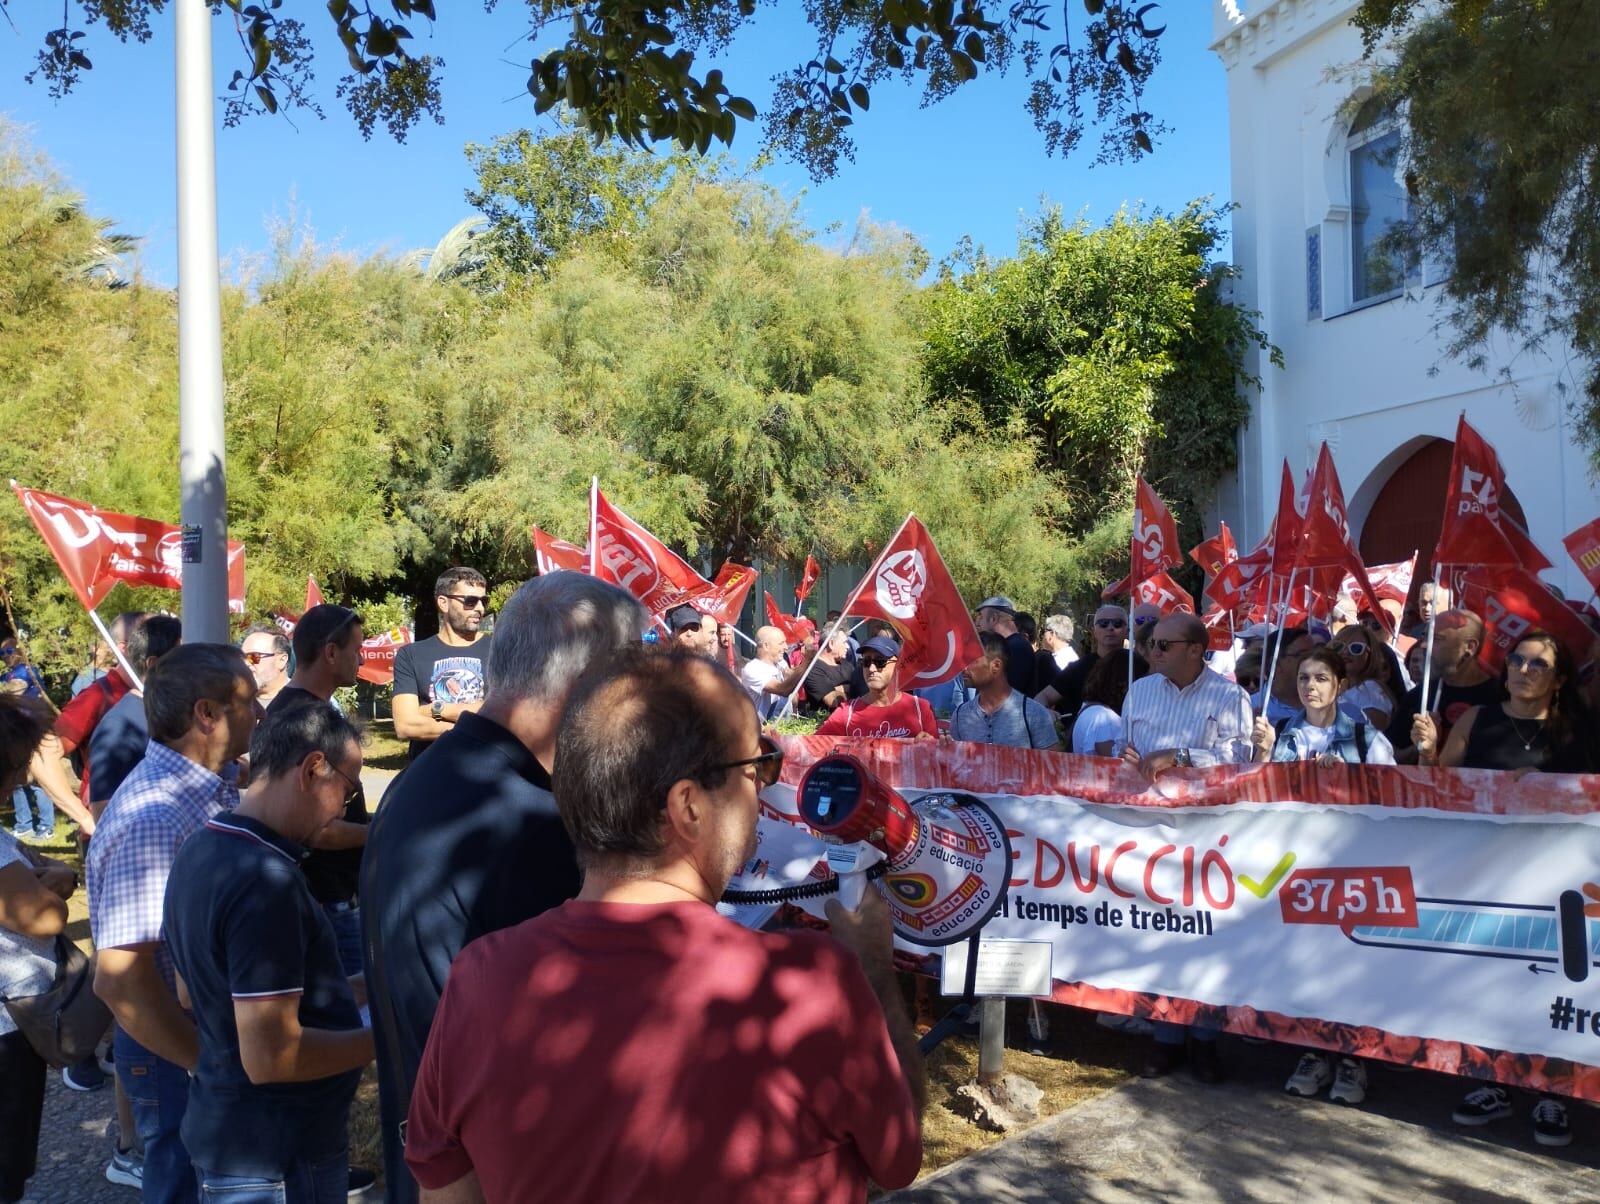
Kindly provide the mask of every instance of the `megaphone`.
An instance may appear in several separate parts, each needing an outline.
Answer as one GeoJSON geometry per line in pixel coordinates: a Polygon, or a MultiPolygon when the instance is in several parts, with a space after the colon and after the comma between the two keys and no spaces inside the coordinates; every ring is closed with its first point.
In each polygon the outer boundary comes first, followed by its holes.
{"type": "Polygon", "coordinates": [[[895,932],[911,943],[939,947],[967,939],[979,931],[1004,902],[1011,869],[1011,846],[1004,825],[986,803],[970,794],[943,792],[924,794],[911,803],[875,776],[854,756],[837,752],[815,762],[802,777],[797,794],[799,816],[830,847],[828,861],[840,880],[841,903],[854,907],[868,877],[881,877],[895,932]],[[873,871],[874,862],[884,865],[882,874],[873,871]]]}

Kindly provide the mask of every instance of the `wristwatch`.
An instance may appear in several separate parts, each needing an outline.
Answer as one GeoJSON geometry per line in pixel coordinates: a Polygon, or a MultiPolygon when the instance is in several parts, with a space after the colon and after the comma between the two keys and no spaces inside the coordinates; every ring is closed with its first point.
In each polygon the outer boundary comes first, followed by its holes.
{"type": "Polygon", "coordinates": [[[443,700],[437,698],[432,701],[430,711],[433,719],[437,722],[442,722],[442,712],[444,704],[443,700]]]}

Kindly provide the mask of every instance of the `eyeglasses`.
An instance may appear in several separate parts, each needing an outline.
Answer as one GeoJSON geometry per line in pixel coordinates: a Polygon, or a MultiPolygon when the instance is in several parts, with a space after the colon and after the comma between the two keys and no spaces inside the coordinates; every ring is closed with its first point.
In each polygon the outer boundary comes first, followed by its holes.
{"type": "Polygon", "coordinates": [[[1174,646],[1194,644],[1200,642],[1192,639],[1156,639],[1151,641],[1151,646],[1163,654],[1167,653],[1174,646]]]}
{"type": "Polygon", "coordinates": [[[1341,647],[1337,645],[1334,646],[1336,650],[1341,650],[1344,655],[1349,656],[1360,656],[1368,651],[1368,645],[1361,641],[1351,641],[1341,647]]]}
{"type": "Polygon", "coordinates": [[[1260,679],[1241,676],[1236,678],[1236,684],[1250,693],[1256,692],[1260,686],[1260,679]]]}
{"type": "Polygon", "coordinates": [[[706,772],[753,766],[755,771],[754,776],[758,786],[767,787],[775,785],[780,777],[785,753],[768,737],[762,736],[759,741],[763,752],[756,757],[708,766],[706,772]]]}
{"type": "Polygon", "coordinates": [[[1136,626],[1140,626],[1159,622],[1160,616],[1144,615],[1134,617],[1133,621],[1136,626]]]}
{"type": "Polygon", "coordinates": [[[1094,627],[1101,629],[1121,629],[1127,626],[1126,620],[1119,618],[1113,619],[1094,619],[1094,627]]]}
{"type": "Polygon", "coordinates": [[[1541,676],[1552,671],[1554,665],[1540,657],[1529,658],[1514,652],[1507,656],[1507,664],[1511,669],[1525,672],[1531,676],[1541,676]]]}
{"type": "Polygon", "coordinates": [[[872,655],[861,655],[858,659],[863,669],[878,670],[884,668],[896,658],[885,659],[872,655]]]}
{"type": "Polygon", "coordinates": [[[284,654],[277,651],[269,651],[265,652],[243,652],[244,659],[252,666],[255,666],[270,658],[284,654]]]}
{"type": "Polygon", "coordinates": [[[359,780],[353,780],[329,760],[328,765],[350,788],[343,801],[347,804],[359,794],[362,788],[359,780]]]}
{"type": "Polygon", "coordinates": [[[448,594],[443,596],[448,599],[458,602],[466,609],[475,609],[483,607],[486,602],[486,595],[460,595],[448,594]]]}

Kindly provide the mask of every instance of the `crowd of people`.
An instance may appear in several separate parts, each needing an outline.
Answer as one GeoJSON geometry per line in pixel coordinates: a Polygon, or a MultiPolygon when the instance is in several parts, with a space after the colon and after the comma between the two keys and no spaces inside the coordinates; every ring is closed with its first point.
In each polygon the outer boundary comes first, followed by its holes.
{"type": "MultiPolygon", "coordinates": [[[[93,948],[92,989],[113,1018],[105,1052],[62,1068],[67,1087],[93,1091],[114,1077],[119,1124],[106,1175],[155,1201],[328,1202],[365,1190],[374,1173],[348,1163],[348,1115],[363,1068],[376,1062],[386,1197],[392,1201],[756,1198],[844,1200],[911,1181],[920,1166],[922,1079],[914,1032],[894,976],[887,909],[872,890],[856,912],[829,905],[832,934],[747,932],[714,906],[754,848],[758,790],[777,781],[783,755],[766,730],[791,712],[812,718],[820,735],[971,742],[1120,759],[1149,779],[1183,768],[1276,760],[1589,773],[1598,767],[1592,653],[1529,630],[1494,675],[1482,667],[1483,619],[1429,591],[1418,629],[1338,601],[1325,624],[1246,627],[1225,651],[1193,614],[1104,605],[1079,641],[1070,615],[1035,620],[999,595],[973,609],[982,654],[950,683],[906,692],[896,629],[874,620],[759,628],[747,659],[732,628],[683,606],[654,621],[630,594],[582,573],[554,572],[518,587],[486,630],[489,582],[473,568],[450,568],[434,585],[440,630],[396,655],[392,716],[410,759],[374,810],[362,791],[362,738],[334,697],[356,681],[364,625],[348,607],[312,606],[287,637],[275,624],[248,629],[239,646],[183,642],[176,618],[125,613],[109,628],[119,656],[97,656],[55,718],[13,641],[0,648],[0,767],[15,810],[15,835],[0,833],[0,995],[25,999],[49,987],[77,873],[36,848],[61,812],[78,826],[93,948]],[[1432,631],[1432,680],[1426,700],[1410,657],[1432,631]]],[[[34,1168],[47,1062],[0,1008],[0,1201],[20,1200],[34,1168]]],[[[1204,1083],[1224,1077],[1215,1029],[1108,1019],[1149,1036],[1144,1074],[1165,1075],[1185,1061],[1204,1083]]],[[[1362,1063],[1306,1051],[1285,1089],[1359,1104],[1368,1087],[1362,1063]]],[[[1454,1119],[1480,1125],[1512,1113],[1509,1092],[1486,1086],[1467,1095],[1454,1119]]],[[[1547,1096],[1532,1109],[1537,1140],[1553,1146],[1571,1140],[1564,1106],[1547,1096]]]]}

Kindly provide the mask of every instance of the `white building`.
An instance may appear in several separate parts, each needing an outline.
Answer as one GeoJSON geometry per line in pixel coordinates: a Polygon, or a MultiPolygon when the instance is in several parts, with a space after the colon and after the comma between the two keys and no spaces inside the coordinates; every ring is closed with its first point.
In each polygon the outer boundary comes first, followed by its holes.
{"type": "Polygon", "coordinates": [[[1221,516],[1239,519],[1241,547],[1263,536],[1276,506],[1280,466],[1286,458],[1298,477],[1325,439],[1333,452],[1363,556],[1369,565],[1400,560],[1420,548],[1419,581],[1439,528],[1454,433],[1461,412],[1499,452],[1511,497],[1500,504],[1524,522],[1556,568],[1544,578],[1578,599],[1590,589],[1562,547],[1561,536],[1600,515],[1600,499],[1566,407],[1584,373],[1562,348],[1550,356],[1519,355],[1509,339],[1485,369],[1475,371],[1445,356],[1437,285],[1447,266],[1429,263],[1407,274],[1370,250],[1387,224],[1405,213],[1406,196],[1392,151],[1397,138],[1393,117],[1362,105],[1362,49],[1359,32],[1350,22],[1357,0],[1214,0],[1214,50],[1227,70],[1230,132],[1236,302],[1261,314],[1262,328],[1283,353],[1286,367],[1255,366],[1262,382],[1241,440],[1241,470],[1218,493],[1221,516]]]}

